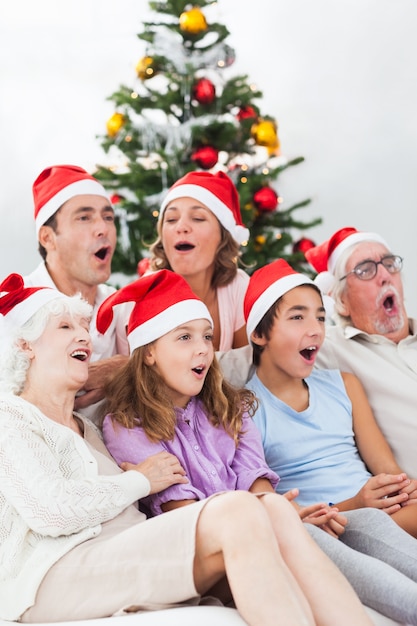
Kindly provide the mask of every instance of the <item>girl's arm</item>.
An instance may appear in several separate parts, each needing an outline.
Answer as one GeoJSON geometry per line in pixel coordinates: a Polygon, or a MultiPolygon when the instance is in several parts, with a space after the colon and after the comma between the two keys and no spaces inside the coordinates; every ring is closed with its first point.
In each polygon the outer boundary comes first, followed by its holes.
{"type": "Polygon", "coordinates": [[[270,492],[274,493],[275,491],[270,481],[266,478],[257,478],[253,483],[249,489],[250,493],[259,493],[270,492]]]}
{"type": "Polygon", "coordinates": [[[342,376],[348,396],[352,405],[352,421],[356,444],[360,455],[369,470],[374,476],[367,481],[364,486],[356,495],[336,505],[342,510],[346,510],[369,506],[385,509],[390,514],[399,509],[401,504],[408,499],[408,494],[413,492],[417,487],[417,481],[410,481],[405,473],[400,468],[386,440],[375,419],[364,389],[358,378],[352,374],[342,372],[342,376]]]}
{"type": "Polygon", "coordinates": [[[163,512],[167,512],[193,503],[197,501],[198,500],[187,499],[189,500],[172,500],[161,504],[161,509],[163,512]]]}
{"type": "Polygon", "coordinates": [[[253,487],[255,484],[264,485],[268,489],[257,489],[257,491],[274,491],[279,481],[279,477],[270,469],[266,462],[260,433],[252,418],[246,416],[243,420],[243,427],[231,466],[236,476],[236,489],[254,491],[253,487]],[[258,480],[265,482],[257,483],[258,480]],[[268,482],[271,487],[267,487],[268,482]]]}

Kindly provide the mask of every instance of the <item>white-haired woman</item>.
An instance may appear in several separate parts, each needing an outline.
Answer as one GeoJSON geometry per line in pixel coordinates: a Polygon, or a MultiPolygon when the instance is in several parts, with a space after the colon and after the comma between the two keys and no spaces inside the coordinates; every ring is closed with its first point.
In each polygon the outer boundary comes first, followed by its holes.
{"type": "Polygon", "coordinates": [[[198,598],[227,577],[236,605],[247,624],[294,626],[337,623],[363,626],[371,624],[347,582],[311,541],[292,507],[284,498],[271,494],[263,496],[263,506],[255,495],[244,492],[224,493],[147,521],[133,504],[142,497],[187,479],[175,456],[163,452],[123,473],[110,457],[92,423],[73,412],[74,395],[87,378],[91,345],[88,329],[91,307],[77,297],[69,298],[50,288],[24,288],[22,278],[14,273],[0,285],[1,358],[0,435],[0,618],[25,622],[63,621],[109,616],[121,610],[153,609],[198,598]]]}

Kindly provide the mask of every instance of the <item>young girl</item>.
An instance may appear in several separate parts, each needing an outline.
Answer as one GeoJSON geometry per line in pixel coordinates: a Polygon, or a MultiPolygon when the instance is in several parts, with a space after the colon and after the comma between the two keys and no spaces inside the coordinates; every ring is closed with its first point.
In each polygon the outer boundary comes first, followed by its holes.
{"type": "MultiPolygon", "coordinates": [[[[164,490],[147,502],[154,512],[158,512],[183,505],[220,491],[261,489],[278,479],[265,464],[258,435],[249,416],[254,407],[252,393],[237,392],[224,383],[214,359],[212,340],[213,324],[207,308],[192,292],[184,278],[168,270],[161,270],[121,289],[101,305],[97,318],[97,328],[103,333],[111,322],[113,306],[132,300],[136,302],[127,327],[131,356],[123,372],[118,373],[108,389],[108,408],[110,412],[105,418],[103,431],[106,444],[123,469],[129,469],[140,458],[145,458],[159,450],[174,451],[183,465],[189,482],[179,491],[164,490]]],[[[262,505],[275,540],[271,548],[273,555],[278,550],[297,595],[312,613],[312,620],[287,619],[278,607],[270,623],[295,624],[362,624],[368,622],[344,578],[310,538],[290,502],[274,493],[264,493],[258,496],[245,493],[255,506],[262,505]],[[278,502],[291,517],[290,525],[278,510],[278,502]]],[[[267,574],[262,557],[249,576],[251,588],[254,580],[267,574]]],[[[259,598],[258,611],[272,606],[267,585],[259,598]]],[[[247,543],[255,546],[266,531],[267,525],[247,543]]],[[[279,580],[278,570],[269,575],[270,580],[279,580]]],[[[257,623],[267,624],[259,612],[257,623]]],[[[245,553],[246,547],[243,541],[241,548],[245,553]]],[[[286,605],[280,601],[284,611],[286,605]]]]}
{"type": "MultiPolygon", "coordinates": [[[[416,531],[416,491],[416,481],[408,479],[395,462],[393,455],[375,421],[359,381],[352,375],[342,374],[338,371],[313,370],[316,357],[325,336],[325,312],[320,292],[310,279],[294,271],[284,260],[280,259],[256,271],[251,277],[244,304],[248,336],[252,344],[256,372],[247,385],[257,396],[259,404],[254,420],[260,431],[268,465],[281,477],[276,491],[283,493],[295,485],[300,489],[299,503],[306,505],[319,500],[334,501],[349,521],[340,541],[390,564],[390,591],[386,590],[375,607],[390,616],[413,624],[417,623],[416,585],[409,580],[406,586],[393,567],[417,582],[417,542],[394,523],[393,519],[414,535],[416,531]],[[371,508],[360,507],[373,507],[385,510],[391,517],[371,508]]],[[[361,569],[360,563],[353,577],[344,569],[329,543],[329,551],[320,541],[321,545],[353,583],[361,569]]],[[[375,559],[370,559],[366,579],[370,581],[372,570],[381,585],[383,576],[371,568],[384,566],[375,559]]]]}
{"type": "Polygon", "coordinates": [[[253,393],[245,389],[237,390],[224,381],[214,356],[212,319],[205,305],[193,294],[183,278],[167,270],[161,270],[153,283],[151,275],[139,280],[135,294],[136,306],[131,318],[129,340],[132,352],[128,366],[112,379],[107,389],[107,413],[103,422],[103,435],[106,446],[118,463],[127,462],[135,464],[155,453],[165,450],[175,455],[183,465],[189,482],[150,496],[141,502],[155,515],[224,490],[273,491],[279,479],[265,462],[259,434],[251,418],[257,406],[253,393]],[[151,284],[148,292],[139,295],[139,288],[151,284]],[[153,303],[164,310],[155,314],[153,303]]]}

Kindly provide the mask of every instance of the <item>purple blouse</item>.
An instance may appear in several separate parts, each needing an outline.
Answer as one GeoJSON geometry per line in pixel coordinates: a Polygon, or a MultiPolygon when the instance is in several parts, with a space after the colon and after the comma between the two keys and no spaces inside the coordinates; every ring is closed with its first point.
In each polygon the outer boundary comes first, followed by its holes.
{"type": "Polygon", "coordinates": [[[222,428],[213,426],[209,421],[200,399],[193,397],[184,409],[175,409],[177,418],[174,441],[150,442],[141,426],[128,429],[112,421],[110,415],[105,416],[103,427],[103,436],[105,444],[117,463],[128,462],[136,464],[161,451],[167,451],[176,456],[185,470],[189,483],[174,485],[161,492],[146,497],[142,500],[155,516],[162,513],[161,505],[166,502],[176,500],[200,500],[214,493],[231,490],[248,490],[257,478],[267,478],[275,489],[280,479],[266,464],[259,432],[251,418],[246,416],[243,421],[243,431],[237,449],[233,438],[222,428]]]}

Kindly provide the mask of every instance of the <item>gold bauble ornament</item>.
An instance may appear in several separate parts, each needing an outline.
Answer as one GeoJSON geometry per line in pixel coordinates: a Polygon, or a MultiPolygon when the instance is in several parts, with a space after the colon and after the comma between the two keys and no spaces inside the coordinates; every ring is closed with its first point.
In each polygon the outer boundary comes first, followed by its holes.
{"type": "Polygon", "coordinates": [[[272,120],[261,120],[253,125],[251,129],[251,133],[257,145],[266,147],[271,154],[278,149],[280,144],[279,143],[277,132],[277,124],[272,120]]]}
{"type": "Polygon", "coordinates": [[[154,76],[156,72],[154,65],[154,59],[149,56],[145,56],[139,60],[136,66],[136,71],[137,75],[141,80],[145,80],[150,78],[154,76]]]}
{"type": "Polygon", "coordinates": [[[207,28],[207,22],[205,17],[201,10],[197,6],[191,9],[182,13],[179,18],[179,24],[180,30],[187,33],[192,35],[196,35],[206,30],[207,28]]]}
{"type": "Polygon", "coordinates": [[[115,137],[123,126],[125,122],[125,117],[122,113],[116,112],[109,118],[106,124],[107,133],[111,137],[115,137]]]}

